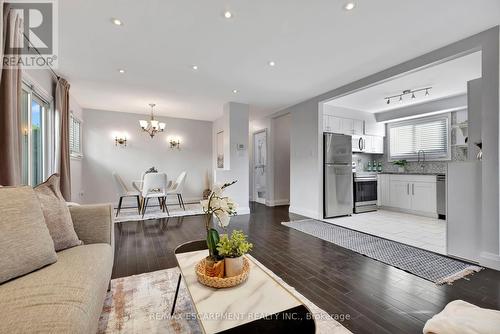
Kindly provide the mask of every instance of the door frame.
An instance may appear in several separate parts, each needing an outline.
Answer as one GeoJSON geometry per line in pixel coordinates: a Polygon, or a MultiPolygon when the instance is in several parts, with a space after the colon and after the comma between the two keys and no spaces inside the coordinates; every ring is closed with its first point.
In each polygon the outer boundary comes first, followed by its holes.
{"type": "Polygon", "coordinates": [[[269,145],[268,140],[269,138],[267,128],[253,132],[252,137],[252,171],[251,169],[252,177],[252,193],[253,201],[262,204],[267,205],[269,190],[269,174],[268,176],[269,170],[268,171],[269,163],[269,145]],[[256,158],[255,153],[255,136],[262,133],[265,133],[266,141],[266,169],[265,174],[266,173],[265,177],[266,181],[266,195],[264,199],[260,199],[257,195],[256,185],[255,170],[255,162],[256,158]]]}

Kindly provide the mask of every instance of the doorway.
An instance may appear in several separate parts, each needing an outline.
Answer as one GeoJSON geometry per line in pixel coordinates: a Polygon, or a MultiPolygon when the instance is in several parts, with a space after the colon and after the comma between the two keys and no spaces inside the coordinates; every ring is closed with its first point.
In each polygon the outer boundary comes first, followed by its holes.
{"type": "Polygon", "coordinates": [[[253,177],[254,183],[254,200],[259,203],[266,204],[266,200],[268,191],[267,182],[267,131],[265,130],[254,133],[253,138],[253,146],[254,150],[253,155],[254,179],[253,177]]]}

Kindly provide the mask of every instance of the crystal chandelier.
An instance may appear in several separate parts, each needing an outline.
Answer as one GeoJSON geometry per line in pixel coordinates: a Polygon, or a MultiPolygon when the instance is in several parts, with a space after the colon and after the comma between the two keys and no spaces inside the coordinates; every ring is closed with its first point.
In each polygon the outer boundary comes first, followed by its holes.
{"type": "Polygon", "coordinates": [[[164,131],[166,124],[162,122],[158,122],[158,121],[154,119],[154,114],[153,110],[156,105],[157,104],[152,103],[148,105],[151,107],[151,112],[150,121],[142,120],[139,121],[141,129],[149,134],[152,139],[154,137],[156,133],[164,131]]]}

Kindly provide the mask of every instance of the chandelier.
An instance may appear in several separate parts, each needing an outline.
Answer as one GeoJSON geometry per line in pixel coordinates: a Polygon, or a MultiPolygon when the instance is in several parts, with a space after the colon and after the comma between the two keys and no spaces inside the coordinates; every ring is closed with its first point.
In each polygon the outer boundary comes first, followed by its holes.
{"type": "Polygon", "coordinates": [[[405,90],[400,94],[395,95],[386,97],[384,99],[386,100],[386,104],[390,104],[391,103],[393,99],[398,99],[401,104],[403,101],[403,97],[405,97],[409,95],[411,95],[411,99],[415,99],[416,98],[416,94],[414,93],[417,93],[425,91],[425,95],[423,96],[428,96],[430,95],[429,90],[433,89],[431,88],[433,87],[426,87],[424,88],[412,90],[409,89],[405,90]]]}
{"type": "Polygon", "coordinates": [[[160,122],[154,119],[154,112],[153,110],[156,105],[157,104],[152,103],[148,105],[151,107],[151,112],[150,121],[142,120],[139,121],[141,129],[149,134],[152,139],[154,137],[156,133],[164,131],[166,124],[162,122],[160,122]]]}

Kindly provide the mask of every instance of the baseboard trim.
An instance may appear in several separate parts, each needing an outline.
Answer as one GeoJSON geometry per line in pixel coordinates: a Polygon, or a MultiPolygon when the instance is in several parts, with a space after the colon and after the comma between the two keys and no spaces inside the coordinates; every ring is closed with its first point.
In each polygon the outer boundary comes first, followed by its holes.
{"type": "Polygon", "coordinates": [[[276,206],[289,205],[289,199],[281,199],[277,200],[272,200],[266,201],[266,205],[272,207],[276,206]]]}
{"type": "Polygon", "coordinates": [[[384,210],[397,212],[415,215],[432,218],[438,219],[438,214],[436,213],[431,213],[419,211],[412,210],[399,208],[395,207],[385,206],[378,206],[379,208],[384,210]]]}
{"type": "Polygon", "coordinates": [[[481,252],[479,258],[479,264],[486,267],[497,270],[500,270],[500,255],[488,252],[481,252]]]}
{"type": "Polygon", "coordinates": [[[289,212],[310,218],[317,219],[321,219],[318,214],[318,213],[312,210],[292,206],[289,207],[289,212]]]}

